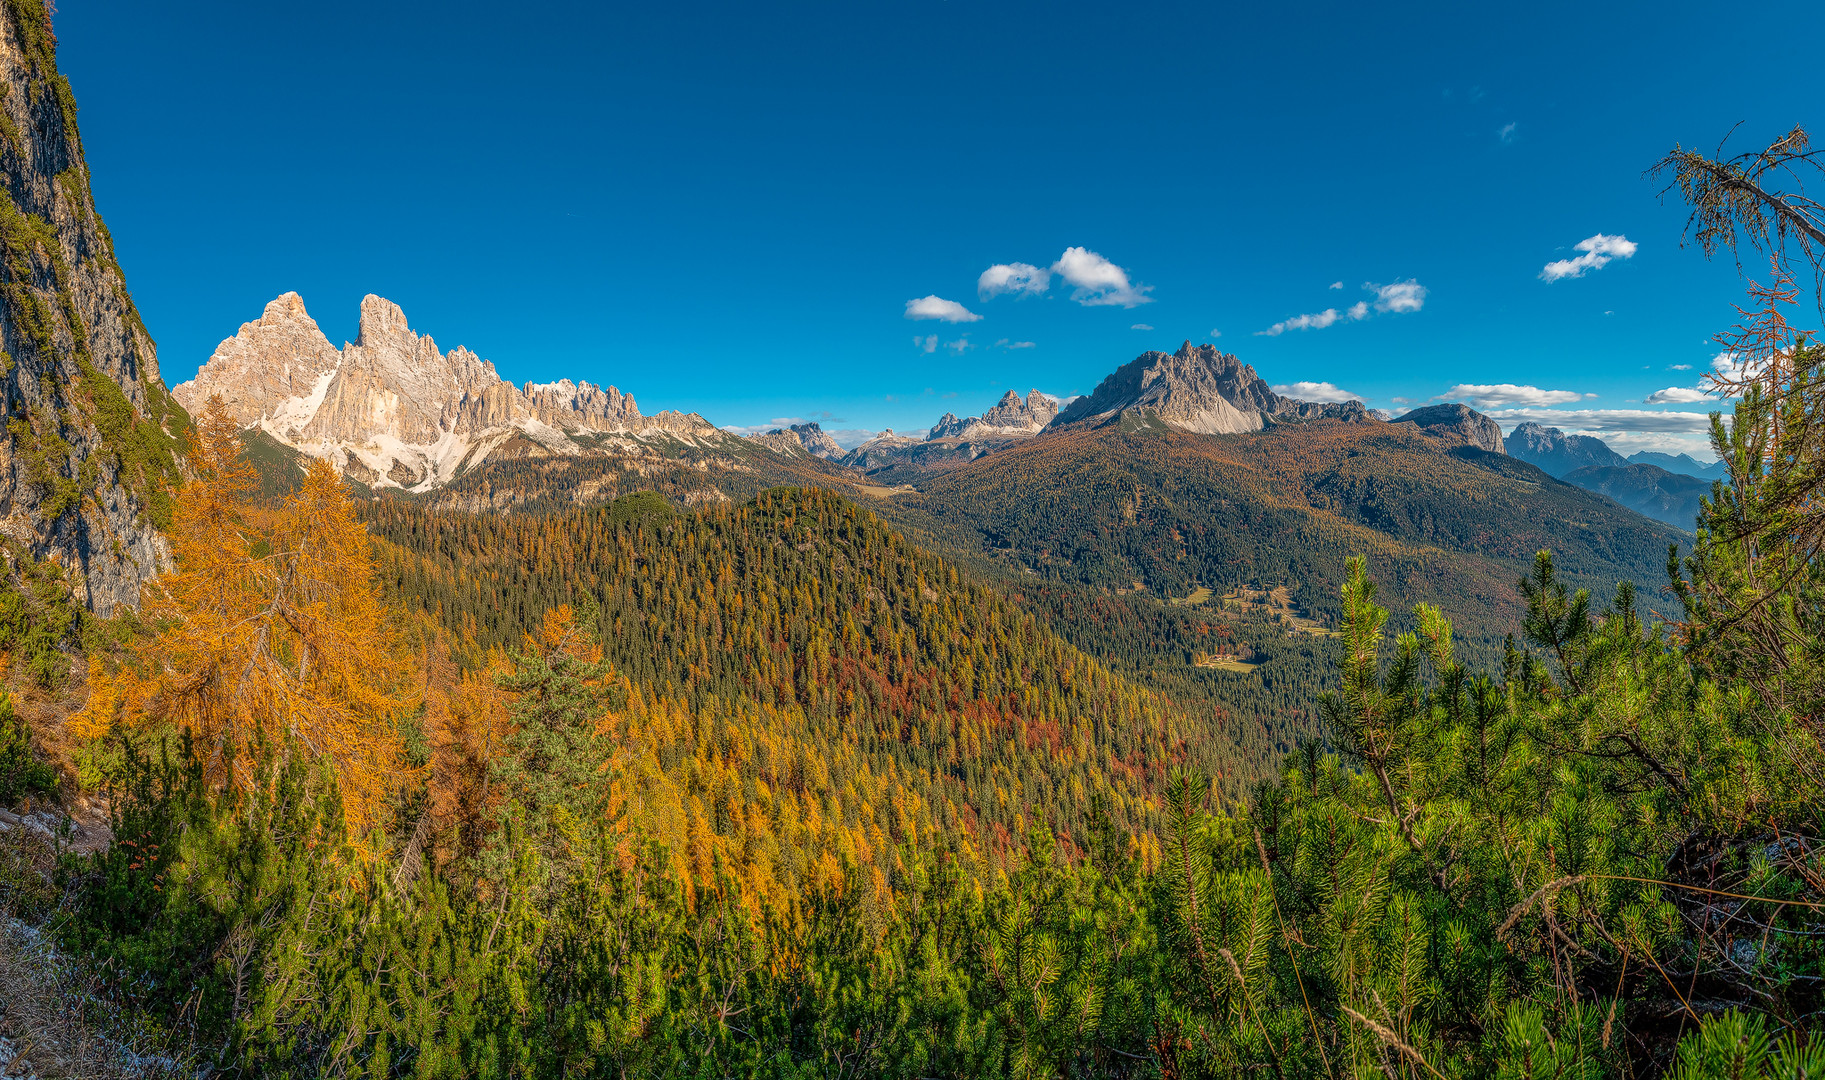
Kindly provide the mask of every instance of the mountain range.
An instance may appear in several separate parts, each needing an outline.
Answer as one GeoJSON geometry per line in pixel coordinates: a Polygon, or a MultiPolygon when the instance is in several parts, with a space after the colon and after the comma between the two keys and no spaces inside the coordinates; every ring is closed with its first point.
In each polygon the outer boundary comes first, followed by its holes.
{"type": "Polygon", "coordinates": [[[462,347],[443,353],[430,336],[414,332],[400,307],[374,294],[362,300],[357,340],[335,348],[310,316],[298,293],[286,293],[222,343],[194,377],[172,393],[191,412],[218,394],[258,451],[282,469],[288,454],[324,457],[362,485],[438,495],[444,504],[493,509],[608,500],[647,483],[686,503],[738,497],[771,483],[815,483],[897,489],[1055,433],[1103,428],[1164,430],[1204,436],[1237,436],[1326,422],[1365,426],[1406,425],[1442,450],[1469,448],[1534,464],[1550,477],[1600,494],[1657,521],[1688,529],[1715,469],[1686,458],[1647,454],[1626,460],[1598,439],[1524,422],[1505,438],[1495,421],[1458,402],[1427,405],[1390,420],[1356,402],[1307,402],[1276,393],[1251,366],[1209,344],[1185,343],[1175,352],[1148,351],[1114,370],[1088,395],[1064,402],[1033,389],[1023,397],[1011,390],[980,416],[945,414],[919,436],[885,431],[847,451],[813,421],[740,438],[694,413],[642,414],[631,394],[585,382],[509,383],[488,362],[462,347]]]}
{"type": "Polygon", "coordinates": [[[630,395],[584,382],[515,385],[498,377],[493,364],[460,347],[443,354],[430,336],[414,333],[400,307],[371,293],[361,301],[358,338],[337,350],[311,317],[295,291],[269,302],[262,315],[222,342],[193,379],[176,386],[172,395],[193,414],[218,394],[236,421],[298,451],[329,460],[346,474],[368,484],[428,491],[486,459],[574,455],[588,451],[637,452],[650,440],[722,442],[727,436],[699,415],[670,412],[644,417],[630,395]]]}
{"type": "MultiPolygon", "coordinates": [[[[628,476],[676,468],[681,462],[700,472],[729,471],[788,481],[815,463],[892,486],[908,484],[1052,432],[1107,426],[1153,427],[1201,435],[1233,435],[1322,421],[1375,425],[1385,420],[1356,402],[1307,402],[1278,394],[1248,365],[1211,345],[1186,342],[1175,352],[1148,351],[1116,369],[1088,395],[1064,402],[1033,389],[1024,398],[1012,391],[980,416],[945,414],[920,436],[883,432],[847,451],[815,422],[796,424],[740,439],[699,415],[674,412],[643,415],[631,395],[585,382],[511,384],[490,363],[462,347],[443,353],[431,337],[414,332],[400,307],[376,295],[362,299],[357,338],[337,349],[321,331],[297,293],[286,293],[222,343],[194,377],[172,393],[191,412],[219,394],[233,417],[268,450],[327,458],[348,476],[373,488],[396,488],[422,493],[445,488],[485,463],[586,458],[616,460],[628,476]]],[[[1657,520],[1687,528],[1696,513],[1698,497],[1716,471],[1686,457],[1646,454],[1627,460],[1599,440],[1523,422],[1505,440],[1496,422],[1458,402],[1417,408],[1388,422],[1410,425],[1441,447],[1470,447],[1535,464],[1550,476],[1592,490],[1657,520]]],[[[620,482],[571,488],[578,501],[615,496],[627,486],[620,482]]],[[[728,484],[706,482],[697,497],[727,495],[728,484]]]]}
{"type": "Polygon", "coordinates": [[[1689,529],[1699,513],[1701,499],[1711,493],[1713,481],[1728,480],[1728,466],[1720,461],[1706,467],[1686,454],[1674,455],[1643,451],[1625,459],[1596,437],[1569,434],[1531,422],[1524,422],[1507,439],[1508,454],[1533,464],[1557,479],[1603,494],[1647,517],[1689,529]]]}

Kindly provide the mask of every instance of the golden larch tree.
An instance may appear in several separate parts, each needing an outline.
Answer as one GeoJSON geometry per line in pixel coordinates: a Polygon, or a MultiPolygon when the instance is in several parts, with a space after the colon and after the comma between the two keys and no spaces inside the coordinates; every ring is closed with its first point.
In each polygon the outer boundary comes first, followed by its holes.
{"type": "Polygon", "coordinates": [[[152,631],[129,646],[127,660],[110,673],[99,658],[91,663],[91,698],[78,720],[78,733],[96,738],[119,726],[140,729],[163,726],[191,730],[217,783],[253,784],[251,749],[258,745],[327,758],[339,777],[351,827],[358,833],[372,827],[399,772],[397,721],[405,707],[406,665],[376,589],[369,536],[356,518],[347,490],[331,465],[312,461],[297,492],[266,505],[255,498],[255,474],[242,457],[237,428],[219,398],[212,398],[190,436],[189,463],[193,477],[180,494],[171,536],[176,569],[147,588],[141,613],[152,631]]]}

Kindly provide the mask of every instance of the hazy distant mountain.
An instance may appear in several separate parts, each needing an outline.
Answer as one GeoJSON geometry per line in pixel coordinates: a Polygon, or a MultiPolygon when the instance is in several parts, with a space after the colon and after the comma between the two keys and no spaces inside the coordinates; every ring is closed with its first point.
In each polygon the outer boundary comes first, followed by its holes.
{"type": "Polygon", "coordinates": [[[1706,480],[1729,480],[1728,465],[1720,460],[1709,464],[1701,463],[1687,454],[1670,455],[1658,452],[1642,451],[1628,457],[1628,463],[1653,465],[1674,473],[1706,480]]]}
{"type": "Polygon", "coordinates": [[[1563,478],[1573,471],[1588,467],[1620,467],[1629,465],[1629,461],[1613,451],[1600,439],[1590,436],[1568,435],[1556,428],[1548,428],[1532,421],[1519,424],[1505,441],[1508,454],[1541,468],[1551,476],[1563,478]]]}
{"type": "Polygon", "coordinates": [[[929,430],[928,439],[958,438],[965,439],[997,439],[1030,437],[1042,430],[1058,415],[1059,405],[1057,399],[1033,389],[1024,399],[1010,389],[995,406],[980,416],[963,418],[947,413],[929,430]]]}
{"type": "Polygon", "coordinates": [[[751,440],[773,449],[787,452],[801,450],[819,458],[834,460],[843,457],[846,452],[817,422],[806,422],[752,436],[751,440]]]}
{"type": "Polygon", "coordinates": [[[905,462],[921,448],[927,445],[925,440],[912,436],[897,435],[892,429],[886,429],[843,456],[840,463],[848,467],[866,472],[905,462]]]}
{"type": "Polygon", "coordinates": [[[172,395],[194,413],[218,393],[242,427],[259,429],[293,450],[329,460],[345,473],[373,486],[428,490],[489,457],[532,457],[639,451],[641,441],[655,437],[716,445],[732,438],[696,414],[669,412],[643,417],[631,396],[583,382],[528,383],[522,388],[500,379],[491,363],[462,348],[441,354],[432,338],[414,333],[400,307],[374,294],[362,299],[357,340],[337,350],[308,315],[301,297],[293,291],[268,303],[262,316],[222,342],[194,379],[175,388],[172,395]]]}
{"type": "Polygon", "coordinates": [[[1652,464],[1626,464],[1621,466],[1588,466],[1575,470],[1562,478],[1567,482],[1607,496],[1642,515],[1690,531],[1694,529],[1700,498],[1711,493],[1711,482],[1691,476],[1673,473],[1652,464]]]}
{"type": "Polygon", "coordinates": [[[1206,434],[1235,433],[1262,430],[1269,422],[1331,418],[1368,422],[1369,418],[1360,402],[1313,403],[1277,396],[1252,367],[1208,344],[1193,347],[1188,340],[1173,355],[1151,350],[1116,370],[1102,381],[1091,395],[1075,400],[1056,417],[1054,427],[1113,421],[1132,414],[1143,414],[1173,429],[1206,434]]]}
{"type": "Polygon", "coordinates": [[[1423,407],[1409,412],[1395,419],[1393,423],[1414,424],[1427,436],[1450,445],[1472,446],[1492,453],[1504,453],[1504,442],[1499,425],[1488,417],[1460,403],[1449,403],[1423,407]]]}

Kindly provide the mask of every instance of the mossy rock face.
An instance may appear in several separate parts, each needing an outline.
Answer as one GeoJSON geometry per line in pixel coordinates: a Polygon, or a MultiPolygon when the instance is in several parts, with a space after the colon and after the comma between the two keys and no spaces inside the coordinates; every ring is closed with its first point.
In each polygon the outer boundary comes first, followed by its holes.
{"type": "Polygon", "coordinates": [[[0,52],[0,165],[6,172],[0,190],[0,419],[6,441],[0,469],[0,504],[11,507],[8,535],[19,541],[26,557],[61,565],[79,605],[101,614],[137,604],[140,585],[163,569],[170,551],[161,531],[170,525],[174,494],[183,481],[178,461],[189,418],[167,392],[159,376],[155,347],[131,299],[109,235],[94,207],[71,88],[56,69],[56,42],[45,0],[0,0],[0,32],[15,47],[0,52]]]}

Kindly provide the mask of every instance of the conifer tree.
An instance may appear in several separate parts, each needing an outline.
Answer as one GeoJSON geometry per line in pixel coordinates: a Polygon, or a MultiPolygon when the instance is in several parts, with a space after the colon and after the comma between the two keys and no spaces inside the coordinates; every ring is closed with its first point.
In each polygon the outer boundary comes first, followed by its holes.
{"type": "Polygon", "coordinates": [[[111,672],[99,654],[92,658],[93,691],[75,730],[97,738],[120,726],[136,730],[163,726],[192,731],[214,780],[250,790],[258,784],[250,755],[263,744],[333,761],[357,833],[380,823],[384,801],[398,779],[398,719],[403,710],[404,666],[374,581],[370,543],[341,480],[327,463],[313,460],[298,491],[270,507],[255,499],[253,472],[242,457],[236,426],[219,400],[213,400],[191,430],[189,462],[194,475],[179,495],[172,537],[176,571],[148,587],[142,616],[153,631],[129,644],[127,661],[111,672]]]}

